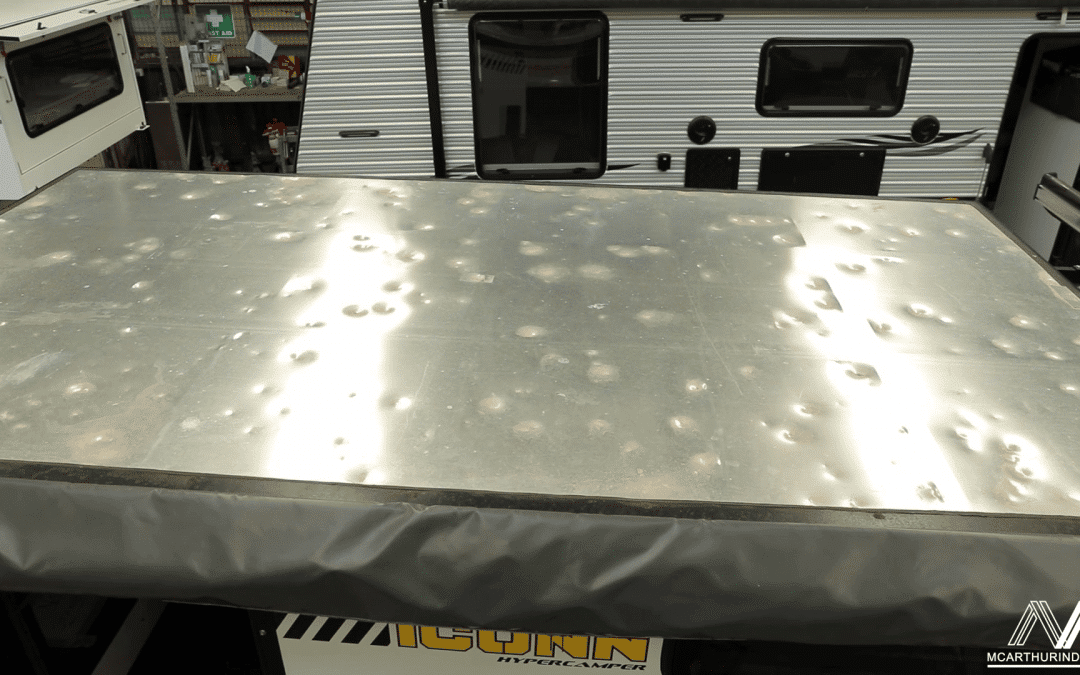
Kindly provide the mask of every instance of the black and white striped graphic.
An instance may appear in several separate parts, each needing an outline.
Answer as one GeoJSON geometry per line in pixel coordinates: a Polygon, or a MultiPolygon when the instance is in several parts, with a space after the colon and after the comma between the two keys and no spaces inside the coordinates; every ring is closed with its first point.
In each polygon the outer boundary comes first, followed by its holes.
{"type": "Polygon", "coordinates": [[[831,147],[839,145],[864,147],[883,148],[888,150],[890,156],[920,156],[941,155],[967,147],[985,135],[983,129],[974,129],[966,132],[946,133],[938,134],[934,139],[926,143],[915,142],[910,135],[877,134],[858,138],[844,138],[822,143],[811,144],[803,147],[831,147]]]}
{"type": "Polygon", "coordinates": [[[334,618],[303,614],[289,613],[283,620],[277,630],[279,638],[330,643],[353,644],[367,646],[391,646],[391,630],[389,624],[349,619],[334,618]]]}

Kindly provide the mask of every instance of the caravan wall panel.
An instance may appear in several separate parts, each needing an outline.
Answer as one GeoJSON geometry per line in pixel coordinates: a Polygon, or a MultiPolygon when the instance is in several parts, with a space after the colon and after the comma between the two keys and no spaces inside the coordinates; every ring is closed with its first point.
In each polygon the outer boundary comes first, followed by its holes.
{"type": "MultiPolygon", "coordinates": [[[[607,173],[596,182],[629,185],[682,185],[686,149],[696,147],[685,134],[689,120],[704,114],[716,120],[716,136],[706,147],[735,147],[741,150],[739,189],[756,189],[761,149],[836,143],[888,147],[880,191],[881,196],[978,196],[986,173],[985,147],[994,145],[1021,44],[1034,33],[1079,31],[1080,26],[1037,20],[1034,11],[984,12],[725,12],[722,22],[683,22],[677,10],[607,10],[610,28],[607,130],[607,173]],[[907,39],[915,47],[903,109],[893,117],[762,117],[754,107],[762,45],[771,38],[816,39],[907,39]],[[925,146],[909,147],[912,122],[925,115],[937,116],[942,126],[938,140],[925,146]],[[660,152],[672,155],[671,169],[661,173],[655,159],[660,152]]],[[[418,3],[414,0],[319,0],[301,139],[300,172],[342,175],[427,176],[434,175],[418,3]],[[369,125],[381,129],[379,139],[338,139],[337,130],[369,125]]],[[[434,20],[446,164],[451,177],[475,176],[468,24],[474,13],[435,7],[434,20]]]]}
{"type": "Polygon", "coordinates": [[[423,177],[433,175],[433,155],[419,8],[418,2],[398,0],[319,0],[316,10],[302,121],[297,173],[350,176],[423,177]],[[340,131],[378,130],[379,137],[341,138],[340,131]]]}

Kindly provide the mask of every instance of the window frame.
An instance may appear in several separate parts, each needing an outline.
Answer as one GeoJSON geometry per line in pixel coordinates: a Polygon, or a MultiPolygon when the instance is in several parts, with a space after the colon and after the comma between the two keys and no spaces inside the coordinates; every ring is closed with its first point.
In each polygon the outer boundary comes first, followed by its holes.
{"type": "Polygon", "coordinates": [[[905,102],[915,50],[911,41],[905,38],[846,38],[842,39],[800,38],[771,38],[763,44],[760,54],[755,101],[755,108],[761,117],[890,117],[898,115],[902,110],[905,102]],[[777,110],[764,107],[762,99],[765,92],[765,76],[769,66],[769,51],[776,46],[811,46],[900,47],[906,49],[907,55],[903,62],[899,80],[899,97],[894,108],[861,110],[857,109],[843,110],[777,110]]]}
{"type": "Polygon", "coordinates": [[[610,23],[605,13],[598,11],[504,11],[500,12],[479,12],[470,17],[468,26],[471,106],[472,112],[474,151],[474,168],[480,179],[505,181],[528,180],[591,180],[602,177],[607,169],[607,141],[610,46],[610,23]],[[600,118],[598,122],[598,170],[578,173],[571,171],[560,172],[556,170],[516,171],[509,174],[497,174],[483,171],[481,161],[481,145],[478,86],[479,82],[480,54],[477,48],[476,24],[481,21],[526,20],[572,20],[577,19],[597,19],[602,23],[603,31],[599,38],[601,61],[599,65],[600,105],[600,118]]]}
{"type": "Polygon", "coordinates": [[[8,53],[5,65],[15,104],[19,111],[24,130],[28,138],[35,139],[53,130],[91,110],[107,102],[123,96],[126,86],[114,35],[110,23],[97,23],[62,35],[45,38],[42,42],[13,50],[8,53]],[[15,69],[23,59],[32,58],[32,53],[40,50],[51,49],[58,42],[73,39],[92,31],[100,31],[107,40],[108,46],[107,50],[119,84],[119,90],[104,98],[95,101],[90,105],[73,111],[40,128],[31,129],[28,122],[25,100],[19,84],[21,78],[17,77],[15,69]]]}

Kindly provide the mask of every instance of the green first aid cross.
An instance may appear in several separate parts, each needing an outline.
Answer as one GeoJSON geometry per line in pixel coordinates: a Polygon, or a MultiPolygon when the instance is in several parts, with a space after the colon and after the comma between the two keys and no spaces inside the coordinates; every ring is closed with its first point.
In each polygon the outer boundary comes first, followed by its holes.
{"type": "Polygon", "coordinates": [[[231,38],[235,37],[235,32],[232,14],[229,6],[215,6],[208,9],[205,18],[209,38],[231,38]]]}

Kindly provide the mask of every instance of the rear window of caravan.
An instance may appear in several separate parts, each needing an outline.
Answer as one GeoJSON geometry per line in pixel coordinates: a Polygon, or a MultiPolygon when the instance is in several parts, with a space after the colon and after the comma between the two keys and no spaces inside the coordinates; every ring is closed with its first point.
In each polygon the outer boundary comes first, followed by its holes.
{"type": "Polygon", "coordinates": [[[889,116],[897,114],[902,109],[913,52],[912,44],[906,40],[819,40],[773,39],[764,44],[761,54],[756,101],[757,112],[764,116],[889,116]]]}
{"type": "Polygon", "coordinates": [[[7,55],[7,69],[27,135],[31,138],[35,138],[90,109],[120,95],[125,87],[110,25],[102,23],[11,52],[7,55]]]}
{"type": "Polygon", "coordinates": [[[597,178],[604,173],[606,149],[608,25],[605,15],[593,12],[558,14],[536,13],[476,14],[470,22],[473,109],[477,172],[482,178],[501,179],[597,178]]]}

